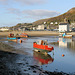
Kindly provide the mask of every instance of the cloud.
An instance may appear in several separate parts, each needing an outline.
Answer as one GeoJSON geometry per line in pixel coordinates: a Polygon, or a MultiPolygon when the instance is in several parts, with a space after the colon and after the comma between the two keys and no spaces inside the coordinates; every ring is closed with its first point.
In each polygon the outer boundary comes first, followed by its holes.
{"type": "Polygon", "coordinates": [[[45,10],[25,10],[21,12],[24,14],[26,14],[31,17],[31,16],[34,17],[39,18],[37,19],[41,18],[40,19],[53,17],[59,15],[59,13],[55,11],[45,10]]]}
{"type": "Polygon", "coordinates": [[[48,1],[46,0],[15,0],[16,2],[22,4],[31,5],[42,4],[48,1]]]}
{"type": "Polygon", "coordinates": [[[7,0],[0,0],[0,2],[5,2],[9,0],[7,0]]]}
{"type": "Polygon", "coordinates": [[[6,5],[7,3],[8,5],[8,0],[0,0],[0,4],[6,5]]]}
{"type": "Polygon", "coordinates": [[[21,11],[19,9],[13,8],[8,8],[7,10],[8,12],[7,13],[19,15],[21,14],[21,11]]]}
{"type": "Polygon", "coordinates": [[[15,4],[16,3],[22,5],[36,5],[40,4],[44,4],[49,0],[0,0],[0,4],[11,4],[9,3],[15,4]]]}
{"type": "Polygon", "coordinates": [[[22,11],[18,9],[14,8],[9,8],[8,11],[8,13],[17,15],[19,18],[31,18],[36,20],[41,19],[53,17],[59,15],[60,13],[55,11],[45,10],[24,10],[22,11]]]}

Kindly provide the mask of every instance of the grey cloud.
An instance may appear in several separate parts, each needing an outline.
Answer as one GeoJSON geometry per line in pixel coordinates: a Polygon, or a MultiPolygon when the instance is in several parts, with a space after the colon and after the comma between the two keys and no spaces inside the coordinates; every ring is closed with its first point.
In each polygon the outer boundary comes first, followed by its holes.
{"type": "Polygon", "coordinates": [[[29,5],[42,4],[48,1],[46,0],[15,0],[17,3],[29,5]]]}
{"type": "Polygon", "coordinates": [[[19,15],[21,14],[21,11],[18,9],[14,8],[11,8],[7,9],[8,13],[19,15]]]}
{"type": "Polygon", "coordinates": [[[23,19],[25,15],[25,18],[30,18],[34,19],[38,20],[36,19],[41,19],[53,17],[59,15],[59,13],[55,11],[45,10],[28,10],[20,11],[19,9],[12,8],[8,9],[8,13],[14,14],[18,16],[20,17],[18,18],[22,17],[21,18],[23,17],[23,19]]]}
{"type": "Polygon", "coordinates": [[[8,5],[8,1],[10,0],[0,0],[0,4],[6,5],[7,3],[8,5]]]}
{"type": "Polygon", "coordinates": [[[43,17],[41,18],[46,17],[53,17],[59,15],[59,13],[55,11],[43,10],[25,10],[21,13],[26,14],[32,16],[43,17]]]}
{"type": "Polygon", "coordinates": [[[43,4],[45,3],[49,0],[0,0],[0,3],[4,4],[8,3],[6,4],[10,4],[10,2],[12,3],[16,2],[15,3],[22,5],[30,5],[43,4]]]}
{"type": "Polygon", "coordinates": [[[0,0],[0,2],[5,2],[9,0],[7,0],[0,0]]]}

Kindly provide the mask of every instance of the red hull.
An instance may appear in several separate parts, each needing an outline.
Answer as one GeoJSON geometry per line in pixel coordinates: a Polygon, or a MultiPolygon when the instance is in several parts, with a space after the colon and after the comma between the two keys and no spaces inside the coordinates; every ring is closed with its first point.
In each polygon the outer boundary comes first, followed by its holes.
{"type": "Polygon", "coordinates": [[[21,37],[27,38],[28,36],[29,35],[25,33],[21,33],[20,36],[21,37]]]}
{"type": "Polygon", "coordinates": [[[54,48],[51,46],[45,45],[41,45],[34,43],[33,42],[33,47],[39,49],[50,51],[52,51],[54,48]]]}

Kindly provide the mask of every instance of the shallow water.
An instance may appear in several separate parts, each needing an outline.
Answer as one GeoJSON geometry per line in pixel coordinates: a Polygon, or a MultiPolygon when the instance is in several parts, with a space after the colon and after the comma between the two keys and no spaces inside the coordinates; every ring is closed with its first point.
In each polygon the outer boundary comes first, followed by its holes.
{"type": "Polygon", "coordinates": [[[38,66],[39,64],[40,68],[43,68],[41,69],[45,70],[53,72],[56,71],[61,72],[62,71],[68,73],[74,73],[75,71],[75,40],[74,39],[70,39],[60,38],[57,36],[45,36],[43,37],[32,37],[25,39],[26,38],[22,38],[23,42],[21,43],[17,42],[19,43],[11,42],[5,42],[11,45],[17,49],[18,50],[19,49],[23,51],[28,53],[29,56],[33,57],[33,60],[30,60],[33,62],[29,62],[34,65],[34,64],[38,66]],[[34,51],[33,46],[33,42],[39,39],[44,40],[48,40],[49,45],[54,47],[54,51],[49,53],[50,54],[46,56],[39,53],[34,52],[33,49],[34,51]],[[49,44],[53,42],[59,42],[55,44],[49,44]],[[61,55],[64,54],[64,57],[61,55]]]}

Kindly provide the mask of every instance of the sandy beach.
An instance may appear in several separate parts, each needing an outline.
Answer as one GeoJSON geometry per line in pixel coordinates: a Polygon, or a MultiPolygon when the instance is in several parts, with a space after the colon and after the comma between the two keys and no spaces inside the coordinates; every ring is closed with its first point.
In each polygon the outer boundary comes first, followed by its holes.
{"type": "MultiPolygon", "coordinates": [[[[26,33],[30,36],[47,36],[45,35],[51,36],[55,36],[59,35],[59,32],[51,31],[25,31],[25,32],[26,33]]],[[[14,31],[12,32],[0,32],[0,36],[7,36],[11,33],[14,33],[16,35],[17,34],[24,33],[24,32],[20,31],[14,31]]],[[[68,32],[67,34],[75,36],[75,32],[68,32]]]]}

